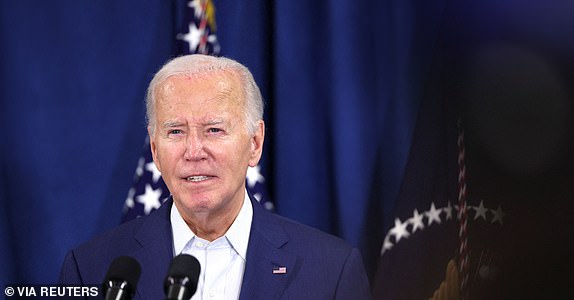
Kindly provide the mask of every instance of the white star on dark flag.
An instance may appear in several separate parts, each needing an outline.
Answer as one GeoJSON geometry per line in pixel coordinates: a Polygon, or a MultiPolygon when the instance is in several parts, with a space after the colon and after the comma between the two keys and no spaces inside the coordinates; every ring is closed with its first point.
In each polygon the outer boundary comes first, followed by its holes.
{"type": "Polygon", "coordinates": [[[247,183],[249,188],[254,188],[256,184],[260,183],[264,183],[265,181],[264,177],[261,175],[259,166],[254,166],[256,167],[250,167],[248,168],[246,177],[247,183]]]}
{"type": "Polygon", "coordinates": [[[162,189],[153,189],[150,185],[146,185],[144,194],[137,196],[137,201],[142,204],[144,205],[144,212],[145,214],[149,214],[152,210],[159,208],[161,204],[160,199],[162,193],[162,189]]]}
{"type": "MultiPolygon", "coordinates": [[[[430,208],[426,211],[419,213],[417,209],[413,209],[413,215],[404,222],[401,222],[399,218],[396,218],[394,226],[388,230],[385,236],[381,250],[381,256],[388,251],[401,241],[413,236],[426,228],[435,225],[441,225],[452,218],[452,210],[454,209],[458,210],[458,206],[452,206],[450,200],[445,207],[439,207],[438,209],[432,201],[430,208]],[[427,219],[427,224],[425,227],[423,220],[425,216],[427,219]],[[394,244],[389,238],[394,235],[394,244]],[[445,211],[444,221],[441,212],[445,211]],[[412,225],[409,232],[408,224],[412,225]]],[[[492,209],[484,206],[484,202],[482,199],[478,206],[469,205],[469,211],[471,210],[475,211],[474,221],[481,221],[493,224],[494,223],[498,223],[502,225],[505,214],[500,206],[496,209],[492,209]],[[493,218],[489,220],[487,212],[490,212],[493,218]]]]}
{"type": "Polygon", "coordinates": [[[177,38],[184,41],[188,43],[190,52],[194,51],[198,46],[200,42],[201,37],[203,33],[201,30],[200,31],[192,21],[188,26],[188,32],[184,34],[179,34],[178,33],[177,38]]]}
{"type": "Polygon", "coordinates": [[[428,219],[428,225],[430,225],[434,222],[440,224],[441,222],[440,216],[441,210],[437,210],[434,203],[435,202],[431,203],[431,207],[429,211],[425,213],[428,219]]]}
{"type": "Polygon", "coordinates": [[[402,223],[397,217],[395,220],[395,225],[391,230],[390,232],[395,236],[395,241],[398,242],[400,241],[402,237],[406,238],[410,235],[408,231],[407,232],[407,227],[408,223],[406,222],[402,223]]]}
{"type": "Polygon", "coordinates": [[[484,206],[484,202],[482,199],[478,207],[475,208],[475,212],[476,212],[474,219],[475,220],[481,217],[485,220],[486,220],[486,212],[488,211],[484,206]]]}
{"type": "Polygon", "coordinates": [[[414,209],[413,215],[414,216],[410,219],[413,226],[412,227],[412,231],[414,234],[417,230],[418,229],[424,229],[423,216],[421,213],[420,215],[417,209],[414,209]]]}

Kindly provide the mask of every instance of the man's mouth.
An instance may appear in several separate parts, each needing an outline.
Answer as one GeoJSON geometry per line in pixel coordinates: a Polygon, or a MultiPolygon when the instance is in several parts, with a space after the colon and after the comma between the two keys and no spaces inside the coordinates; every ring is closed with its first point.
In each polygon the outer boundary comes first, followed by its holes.
{"type": "Polygon", "coordinates": [[[201,175],[203,176],[190,176],[186,178],[187,181],[194,182],[200,182],[206,180],[210,178],[211,177],[207,176],[201,175]]]}

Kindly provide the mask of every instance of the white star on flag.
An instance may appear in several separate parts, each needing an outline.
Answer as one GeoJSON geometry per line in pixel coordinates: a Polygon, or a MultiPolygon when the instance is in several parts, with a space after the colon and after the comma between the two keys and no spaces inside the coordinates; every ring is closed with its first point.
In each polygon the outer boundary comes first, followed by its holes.
{"type": "Polygon", "coordinates": [[[263,176],[261,174],[259,165],[258,165],[254,167],[248,167],[247,173],[246,176],[247,183],[250,188],[252,188],[258,183],[263,183],[265,180],[263,176]]]}
{"type": "Polygon", "coordinates": [[[425,212],[426,217],[427,215],[428,221],[428,225],[431,225],[435,220],[439,225],[441,222],[440,216],[441,210],[436,209],[434,202],[432,202],[431,205],[430,210],[427,212],[425,212]]]}
{"type": "Polygon", "coordinates": [[[128,192],[128,196],[125,203],[125,209],[132,209],[134,206],[134,201],[133,197],[135,193],[135,189],[134,188],[130,188],[130,189],[128,192]]]}
{"type": "Polygon", "coordinates": [[[152,173],[152,178],[154,183],[157,183],[161,176],[161,173],[157,168],[155,164],[156,163],[151,162],[146,164],[146,170],[152,173]]]}
{"type": "Polygon", "coordinates": [[[195,52],[195,50],[199,44],[201,39],[202,34],[203,36],[203,31],[197,28],[195,24],[196,23],[190,22],[188,28],[188,33],[184,34],[178,34],[176,38],[185,41],[189,44],[189,51],[191,52],[195,52]]]}
{"type": "Polygon", "coordinates": [[[153,209],[158,209],[161,205],[160,198],[162,193],[162,189],[158,189],[154,190],[149,184],[146,184],[145,189],[145,193],[141,195],[137,196],[137,201],[142,204],[144,205],[144,211],[146,215],[150,213],[153,209]]]}
{"type": "Polygon", "coordinates": [[[411,219],[412,229],[412,233],[414,233],[420,228],[421,230],[424,229],[423,217],[424,217],[421,213],[420,215],[417,209],[414,209],[413,216],[411,219]]]}
{"type": "Polygon", "coordinates": [[[402,223],[399,218],[395,218],[395,226],[391,229],[390,233],[394,235],[395,235],[395,242],[399,242],[402,237],[406,238],[410,235],[408,231],[407,232],[407,227],[408,223],[406,222],[402,223]]]}
{"type": "Polygon", "coordinates": [[[502,210],[501,206],[499,205],[497,210],[491,210],[494,215],[492,221],[492,223],[494,223],[498,221],[501,224],[503,224],[503,220],[502,220],[505,214],[504,213],[502,210]]]}
{"type": "Polygon", "coordinates": [[[197,19],[201,19],[202,9],[201,1],[199,0],[192,0],[194,1],[189,1],[188,6],[188,7],[193,8],[195,17],[197,19]]]}
{"type": "Polygon", "coordinates": [[[474,219],[475,220],[481,217],[485,220],[486,220],[486,212],[488,211],[484,206],[483,200],[482,199],[478,207],[474,207],[474,208],[476,212],[474,219]]]}
{"type": "Polygon", "coordinates": [[[143,175],[144,169],[143,171],[143,166],[145,163],[145,159],[142,157],[140,157],[138,161],[138,165],[135,172],[138,177],[143,175]]]}
{"type": "Polygon", "coordinates": [[[381,255],[382,255],[388,250],[392,249],[393,245],[389,238],[390,236],[387,234],[385,237],[383,244],[382,250],[381,251],[381,255]]]}
{"type": "Polygon", "coordinates": [[[449,201],[447,206],[448,207],[444,208],[444,212],[446,213],[446,220],[450,220],[452,217],[452,213],[453,207],[451,206],[451,202],[449,201]]]}
{"type": "MultiPolygon", "coordinates": [[[[445,207],[436,208],[434,202],[431,203],[429,210],[419,213],[417,209],[413,209],[413,215],[403,223],[397,217],[395,220],[395,225],[387,231],[383,243],[381,250],[381,255],[382,255],[392,248],[402,239],[409,237],[417,232],[429,227],[434,223],[438,225],[442,223],[441,213],[444,211],[446,220],[452,219],[453,215],[453,210],[457,211],[459,210],[458,205],[452,206],[450,200],[445,207]],[[424,225],[423,218],[425,215],[428,219],[428,224],[424,225]],[[395,236],[395,243],[390,241],[391,236],[395,236]],[[409,232],[408,224],[412,225],[409,232]]],[[[479,206],[467,206],[476,212],[474,220],[481,219],[493,223],[499,223],[502,225],[505,214],[500,206],[495,210],[484,206],[484,201],[481,200],[479,206]],[[492,220],[489,220],[489,216],[487,212],[492,212],[492,220]]]]}

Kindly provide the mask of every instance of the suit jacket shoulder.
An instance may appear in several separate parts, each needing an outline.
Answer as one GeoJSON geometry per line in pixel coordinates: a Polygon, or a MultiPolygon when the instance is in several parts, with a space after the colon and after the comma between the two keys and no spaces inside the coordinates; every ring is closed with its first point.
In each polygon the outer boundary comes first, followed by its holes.
{"type": "Polygon", "coordinates": [[[169,219],[169,213],[171,206],[171,201],[166,201],[158,210],[146,216],[125,223],[82,244],[68,252],[61,269],[59,282],[64,284],[101,284],[112,261],[119,256],[130,256],[134,258],[140,263],[142,270],[135,297],[142,299],[162,299],[164,296],[162,284],[173,256],[171,227],[169,219]]]}
{"type": "Polygon", "coordinates": [[[258,204],[254,203],[254,214],[248,249],[246,266],[240,299],[371,299],[370,288],[360,253],[341,239],[318,230],[266,211],[258,204]]]}

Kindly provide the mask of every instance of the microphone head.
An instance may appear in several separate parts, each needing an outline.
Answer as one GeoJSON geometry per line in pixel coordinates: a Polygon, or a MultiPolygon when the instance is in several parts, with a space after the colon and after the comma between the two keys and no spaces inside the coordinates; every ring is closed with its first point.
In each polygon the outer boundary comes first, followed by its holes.
{"type": "Polygon", "coordinates": [[[164,282],[164,289],[168,294],[168,290],[175,284],[180,284],[186,287],[189,291],[191,295],[188,297],[191,297],[196,291],[201,268],[198,260],[193,256],[186,254],[180,254],[173,259],[164,282]]]}
{"type": "Polygon", "coordinates": [[[136,288],[141,272],[141,268],[139,263],[134,258],[127,256],[119,256],[114,259],[111,264],[106,275],[103,285],[104,285],[104,292],[106,288],[106,285],[110,282],[120,282],[125,281],[127,284],[128,293],[132,294],[135,292],[136,288]]]}

